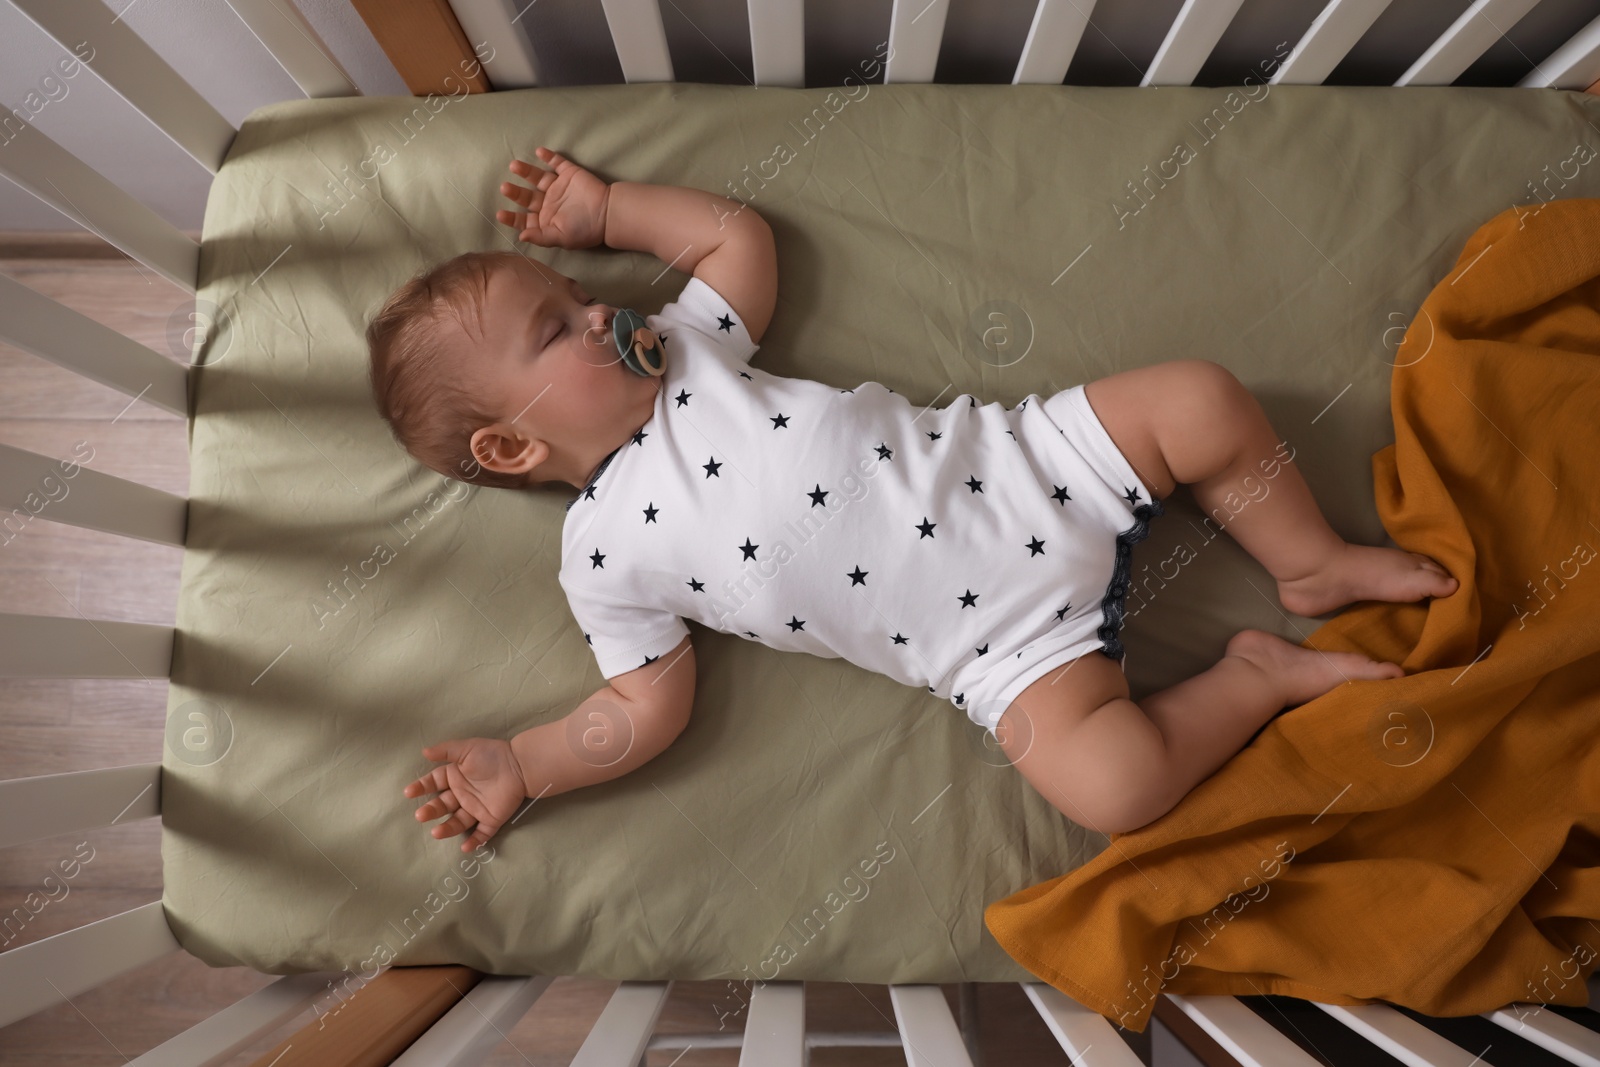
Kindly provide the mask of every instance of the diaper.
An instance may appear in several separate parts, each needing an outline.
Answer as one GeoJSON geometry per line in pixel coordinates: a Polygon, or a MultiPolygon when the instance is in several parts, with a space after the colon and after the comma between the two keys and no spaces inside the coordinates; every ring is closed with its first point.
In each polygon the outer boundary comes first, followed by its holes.
{"type": "Polygon", "coordinates": [[[951,681],[952,698],[973,720],[993,734],[1003,713],[1020,693],[1041,676],[1093,651],[1121,663],[1126,655],[1119,636],[1125,616],[1133,546],[1147,537],[1149,522],[1164,511],[1106,432],[1080,385],[1043,400],[1032,395],[1011,412],[1014,433],[1027,454],[1041,459],[1041,469],[1079,469],[1071,484],[1074,520],[1067,532],[1076,539],[1074,565],[1061,588],[1040,590],[1041,622],[1033,629],[965,664],[951,681]]]}

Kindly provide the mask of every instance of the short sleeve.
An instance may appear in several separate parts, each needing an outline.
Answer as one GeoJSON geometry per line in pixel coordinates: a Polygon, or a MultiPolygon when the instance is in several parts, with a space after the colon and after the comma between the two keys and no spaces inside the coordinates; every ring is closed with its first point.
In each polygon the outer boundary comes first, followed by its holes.
{"type": "Polygon", "coordinates": [[[635,670],[675,648],[689,632],[683,620],[673,612],[629,601],[606,592],[568,581],[564,575],[560,578],[573,614],[594,654],[601,673],[607,679],[635,670]]]}
{"type": "Polygon", "coordinates": [[[675,300],[654,316],[666,329],[668,354],[670,359],[672,327],[692,330],[710,339],[739,362],[747,365],[759,346],[751,338],[744,324],[725,299],[710,285],[698,277],[692,277],[675,300]]]}

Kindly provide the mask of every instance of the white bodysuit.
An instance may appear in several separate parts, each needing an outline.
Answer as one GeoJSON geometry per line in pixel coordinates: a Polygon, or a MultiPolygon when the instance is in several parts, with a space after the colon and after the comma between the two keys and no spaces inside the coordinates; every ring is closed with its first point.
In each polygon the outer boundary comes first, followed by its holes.
{"type": "Polygon", "coordinates": [[[1011,409],[961,394],[946,408],[919,408],[876,381],[848,389],[773,375],[748,365],[757,347],[727,301],[697,277],[648,324],[662,340],[666,370],[651,420],[606,459],[566,512],[559,580],[605,678],[635,670],[668,652],[688,633],[684,618],[782,650],[839,658],[942,696],[991,732],[1014,696],[1047,671],[1096,649],[1119,661],[1131,546],[1146,535],[1148,519],[1163,513],[1094,415],[1080,385],[1043,401],[1033,394],[1011,409]]]}

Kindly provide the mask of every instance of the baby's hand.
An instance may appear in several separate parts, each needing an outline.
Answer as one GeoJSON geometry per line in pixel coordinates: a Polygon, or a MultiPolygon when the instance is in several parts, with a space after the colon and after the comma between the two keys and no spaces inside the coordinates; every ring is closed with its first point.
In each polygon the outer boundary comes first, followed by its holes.
{"type": "Polygon", "coordinates": [[[417,809],[416,818],[421,822],[450,813],[450,818],[430,831],[437,840],[474,830],[461,847],[464,853],[488,841],[516,811],[527,795],[521,768],[508,741],[482,738],[449,741],[422,749],[425,758],[444,762],[404,788],[405,797],[439,794],[417,809]]]}
{"type": "Polygon", "coordinates": [[[535,149],[539,159],[554,169],[541,170],[520,159],[514,159],[509,166],[512,173],[535,184],[531,188],[510,181],[502,183],[499,192],[525,209],[520,211],[500,209],[496,216],[501,223],[518,227],[522,240],[548,247],[580,249],[604,244],[609,187],[606,182],[564,157],[542,146],[535,149]]]}

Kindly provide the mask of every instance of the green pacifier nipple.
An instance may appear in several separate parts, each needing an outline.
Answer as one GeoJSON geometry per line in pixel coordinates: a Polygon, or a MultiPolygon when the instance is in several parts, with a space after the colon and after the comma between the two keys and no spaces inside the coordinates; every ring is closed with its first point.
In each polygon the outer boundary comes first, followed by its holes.
{"type": "Polygon", "coordinates": [[[631,309],[623,308],[615,313],[612,329],[613,340],[622,362],[630,371],[641,376],[662,376],[664,372],[664,353],[657,335],[646,325],[643,317],[631,309]]]}

